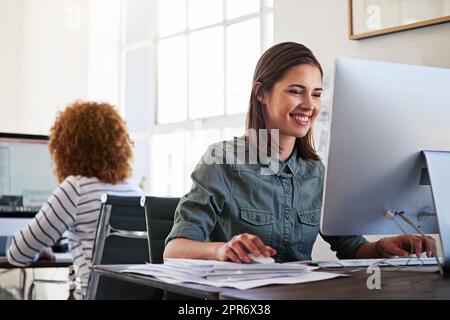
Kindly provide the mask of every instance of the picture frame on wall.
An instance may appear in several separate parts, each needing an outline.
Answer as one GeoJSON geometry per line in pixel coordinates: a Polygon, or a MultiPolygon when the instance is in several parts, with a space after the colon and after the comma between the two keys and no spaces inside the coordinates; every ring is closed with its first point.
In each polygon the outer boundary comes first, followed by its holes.
{"type": "Polygon", "coordinates": [[[353,40],[358,40],[406,30],[408,30],[448,22],[450,22],[450,0],[348,0],[348,6],[349,39],[353,40]]]}

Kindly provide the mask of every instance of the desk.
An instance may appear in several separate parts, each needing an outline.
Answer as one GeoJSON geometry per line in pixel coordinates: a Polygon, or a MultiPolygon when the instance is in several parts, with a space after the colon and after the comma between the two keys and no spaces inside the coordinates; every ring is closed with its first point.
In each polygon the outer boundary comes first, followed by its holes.
{"type": "MultiPolygon", "coordinates": [[[[68,267],[72,265],[72,259],[64,255],[59,256],[59,254],[54,254],[56,255],[56,259],[55,261],[41,260],[37,261],[31,265],[23,268],[64,268],[68,267]]],[[[11,265],[8,261],[6,257],[2,256],[0,256],[0,269],[11,269],[20,268],[20,267],[13,265],[11,265]]]]}
{"type": "Polygon", "coordinates": [[[69,254],[65,254],[55,253],[55,261],[43,260],[39,260],[29,266],[25,267],[20,267],[13,265],[8,262],[7,257],[0,256],[0,269],[21,269],[21,278],[20,291],[21,299],[25,298],[26,274],[25,269],[30,268],[69,268],[72,264],[72,258],[69,254]]]}
{"type": "MultiPolygon", "coordinates": [[[[346,300],[355,299],[450,299],[450,278],[444,277],[437,273],[401,271],[394,271],[390,269],[381,269],[381,290],[369,290],[365,284],[370,275],[363,270],[351,273],[349,277],[341,277],[328,280],[300,284],[282,285],[273,285],[241,291],[236,289],[212,287],[187,283],[177,284],[169,284],[155,278],[135,274],[119,273],[127,266],[121,265],[99,265],[94,267],[95,271],[104,276],[111,277],[125,281],[129,281],[151,287],[203,299],[230,299],[253,300],[296,300],[319,299],[342,299],[346,300]]],[[[340,273],[346,269],[339,269],[340,273]]]]}

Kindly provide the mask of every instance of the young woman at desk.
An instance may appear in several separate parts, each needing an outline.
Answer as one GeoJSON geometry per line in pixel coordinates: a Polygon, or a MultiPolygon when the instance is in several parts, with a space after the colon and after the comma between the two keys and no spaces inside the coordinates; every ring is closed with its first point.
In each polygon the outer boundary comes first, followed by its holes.
{"type": "MultiPolygon", "coordinates": [[[[249,151],[248,135],[233,141],[221,142],[212,146],[215,151],[208,150],[201,161],[192,174],[193,185],[189,193],[181,199],[176,211],[174,225],[166,241],[165,258],[189,258],[221,260],[247,263],[251,261],[249,254],[259,257],[272,255],[278,262],[310,260],[312,248],[319,231],[324,174],[324,166],[314,149],[311,128],[319,113],[323,73],[321,66],[311,51],[303,45],[290,42],[275,45],[263,54],[256,67],[246,125],[247,129],[279,129],[279,156],[278,165],[271,175],[261,174],[264,164],[253,164],[218,161],[221,157],[234,160],[234,145],[242,143],[245,147],[245,153],[249,151]],[[215,227],[223,231],[224,242],[208,242],[215,227]]],[[[321,235],[341,259],[350,258],[371,258],[397,256],[408,256],[412,243],[417,256],[426,250],[428,256],[433,255],[434,244],[427,238],[403,235],[385,238],[371,244],[361,236],[350,236],[334,237],[321,235]]]]}
{"type": "MultiPolygon", "coordinates": [[[[51,258],[52,254],[47,247],[53,245],[67,231],[70,251],[73,257],[74,270],[81,287],[86,287],[91,265],[92,251],[101,204],[100,198],[103,193],[128,196],[142,195],[142,191],[125,180],[131,175],[131,163],[132,151],[131,144],[124,122],[116,110],[110,105],[91,102],[75,102],[66,108],[58,117],[51,130],[49,149],[56,166],[55,171],[60,184],[27,227],[16,233],[8,252],[8,259],[13,265],[26,266],[40,258],[51,258]]],[[[75,291],[75,298],[81,298],[79,291],[75,291]]]]}

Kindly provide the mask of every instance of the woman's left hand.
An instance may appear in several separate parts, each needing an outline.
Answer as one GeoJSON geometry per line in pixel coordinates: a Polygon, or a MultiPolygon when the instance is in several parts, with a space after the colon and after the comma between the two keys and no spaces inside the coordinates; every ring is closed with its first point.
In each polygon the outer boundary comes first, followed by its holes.
{"type": "Polygon", "coordinates": [[[38,260],[53,261],[55,260],[55,255],[51,247],[45,247],[41,249],[39,253],[38,260]]]}
{"type": "Polygon", "coordinates": [[[407,257],[413,252],[419,257],[421,256],[422,252],[426,252],[427,257],[431,257],[435,255],[436,242],[434,238],[430,237],[426,237],[414,235],[399,235],[399,236],[383,238],[378,241],[375,246],[377,253],[383,257],[387,257],[385,258],[396,256],[407,257]]]}

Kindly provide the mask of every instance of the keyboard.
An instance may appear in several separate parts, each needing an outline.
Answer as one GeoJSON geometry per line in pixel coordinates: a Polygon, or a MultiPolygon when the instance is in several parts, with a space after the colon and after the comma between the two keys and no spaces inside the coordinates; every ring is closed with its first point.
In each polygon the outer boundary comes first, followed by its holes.
{"type": "MultiPolygon", "coordinates": [[[[311,265],[312,264],[320,267],[321,268],[328,268],[351,267],[361,267],[378,266],[382,267],[413,266],[437,266],[437,261],[435,257],[429,257],[423,258],[411,257],[409,258],[399,258],[377,259],[345,259],[333,261],[312,261],[311,265]]],[[[441,264],[442,262],[442,258],[438,258],[441,264]]]]}

